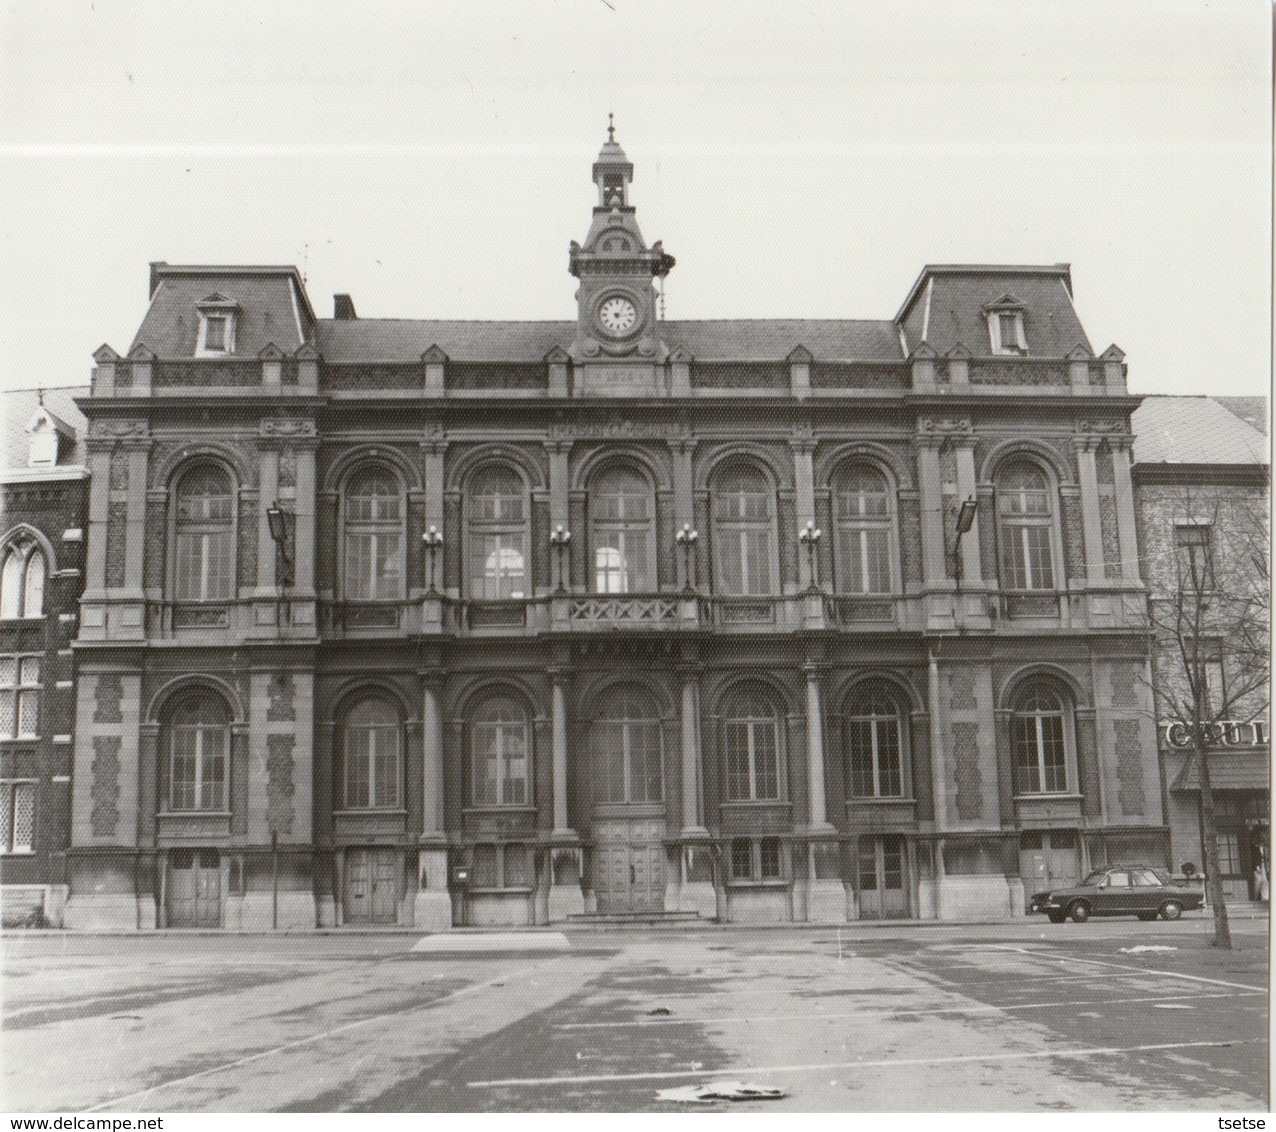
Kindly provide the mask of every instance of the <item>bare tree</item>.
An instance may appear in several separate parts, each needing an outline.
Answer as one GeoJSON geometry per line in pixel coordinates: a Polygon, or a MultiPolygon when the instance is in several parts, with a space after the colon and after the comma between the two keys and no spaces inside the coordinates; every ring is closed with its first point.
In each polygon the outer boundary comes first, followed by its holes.
{"type": "Polygon", "coordinates": [[[1160,575],[1162,586],[1154,582],[1148,605],[1155,652],[1153,687],[1159,710],[1178,720],[1185,729],[1199,783],[1206,888],[1214,913],[1214,946],[1230,949],[1232,944],[1222,885],[1214,799],[1210,774],[1211,752],[1234,741],[1237,729],[1265,719],[1269,703],[1270,604],[1268,519],[1264,501],[1241,493],[1207,494],[1205,499],[1184,495],[1174,533],[1172,583],[1165,585],[1169,571],[1149,569],[1149,576],[1160,575]]]}

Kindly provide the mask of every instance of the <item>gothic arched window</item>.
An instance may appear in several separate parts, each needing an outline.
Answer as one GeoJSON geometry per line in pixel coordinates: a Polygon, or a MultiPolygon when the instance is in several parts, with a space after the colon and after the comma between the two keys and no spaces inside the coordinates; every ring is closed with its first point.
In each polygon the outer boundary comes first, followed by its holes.
{"type": "Polygon", "coordinates": [[[18,536],[2,550],[3,562],[0,566],[0,619],[32,618],[42,616],[47,565],[44,554],[34,539],[29,536],[18,536]]]}

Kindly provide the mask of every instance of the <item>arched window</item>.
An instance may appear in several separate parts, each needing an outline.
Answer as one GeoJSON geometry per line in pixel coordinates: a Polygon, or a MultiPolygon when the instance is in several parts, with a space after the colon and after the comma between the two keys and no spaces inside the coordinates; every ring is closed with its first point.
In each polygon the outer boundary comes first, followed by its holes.
{"type": "Polygon", "coordinates": [[[1054,495],[1049,478],[1039,466],[1027,460],[1018,460],[1005,466],[998,474],[996,484],[1001,558],[1002,586],[1009,590],[1046,590],[1055,588],[1055,571],[1053,565],[1053,549],[1055,518],[1054,495]]]}
{"type": "Polygon", "coordinates": [[[371,697],[360,701],[346,714],[343,730],[344,786],[344,805],[346,809],[396,808],[402,805],[403,751],[402,727],[399,714],[392,704],[381,698],[371,697]]]}
{"type": "Polygon", "coordinates": [[[893,691],[883,683],[873,682],[856,686],[848,700],[845,721],[845,738],[851,794],[858,797],[904,797],[909,785],[904,767],[907,753],[907,731],[903,712],[893,691]]]}
{"type": "Polygon", "coordinates": [[[601,474],[591,486],[589,501],[594,568],[594,589],[600,593],[648,592],[654,590],[654,540],[652,532],[654,517],[650,487],[646,479],[636,471],[626,468],[613,468],[601,474]]]}
{"type": "Polygon", "coordinates": [[[726,595],[767,595],[776,591],[776,567],[774,559],[774,498],[769,483],[758,469],[745,465],[738,465],[727,469],[719,476],[713,490],[714,548],[720,592],[726,595]]]}
{"type": "Polygon", "coordinates": [[[176,600],[195,601],[226,600],[233,595],[235,557],[235,516],[233,484],[228,472],[214,465],[199,465],[182,476],[176,491],[174,593],[176,600]]]}
{"type": "Polygon", "coordinates": [[[770,693],[760,687],[750,686],[732,693],[726,704],[723,713],[725,778],[727,801],[781,800],[781,713],[770,693]]]}
{"type": "Polygon", "coordinates": [[[639,688],[623,687],[609,690],[602,699],[592,731],[592,741],[597,801],[607,803],[633,803],[658,802],[662,800],[661,724],[657,708],[649,694],[639,688]]]}
{"type": "Polygon", "coordinates": [[[401,486],[396,476],[384,467],[368,467],[351,476],[346,489],[344,511],[345,551],[344,565],[345,597],[351,600],[396,599],[405,596],[404,531],[404,506],[401,486]]]}
{"type": "Polygon", "coordinates": [[[1055,793],[1067,792],[1069,784],[1069,765],[1072,761],[1073,731],[1071,715],[1064,697],[1051,686],[1041,683],[1034,683],[1020,693],[1015,703],[1012,721],[1012,738],[1016,792],[1022,794],[1055,793]]]}
{"type": "Polygon", "coordinates": [[[43,601],[47,566],[44,555],[35,540],[28,536],[18,536],[3,550],[3,564],[0,568],[0,618],[10,619],[40,617],[43,613],[43,601]]]}
{"type": "Polygon", "coordinates": [[[230,716],[223,701],[212,693],[200,691],[186,696],[170,711],[167,728],[168,774],[167,805],[171,811],[226,811],[229,807],[230,716]]]}
{"type": "Polygon", "coordinates": [[[528,563],[528,511],[525,483],[511,468],[498,466],[484,470],[475,477],[469,495],[470,520],[469,525],[470,595],[481,600],[526,599],[530,594],[528,563]]]}
{"type": "Polygon", "coordinates": [[[528,805],[531,799],[531,734],[527,712],[519,701],[509,696],[496,696],[484,701],[474,713],[471,722],[472,799],[475,805],[507,806],[528,805]]]}
{"type": "Polygon", "coordinates": [[[891,545],[893,510],[888,482],[883,474],[872,466],[854,464],[842,469],[834,480],[834,514],[836,529],[835,553],[838,591],[850,594],[879,594],[892,592],[891,545]]]}

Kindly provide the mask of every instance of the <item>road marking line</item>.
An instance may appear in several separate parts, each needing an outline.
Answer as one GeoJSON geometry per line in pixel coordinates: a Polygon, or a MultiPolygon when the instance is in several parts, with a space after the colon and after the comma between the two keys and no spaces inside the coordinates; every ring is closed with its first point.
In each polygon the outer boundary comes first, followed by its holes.
{"type": "Polygon", "coordinates": [[[127,1095],[109,1099],[82,1110],[87,1113],[100,1111],[106,1108],[149,1097],[160,1090],[239,1067],[380,1021],[435,1007],[448,1001],[515,979],[536,969],[541,964],[533,964],[519,970],[498,975],[484,982],[472,985],[424,1003],[417,1003],[407,1007],[347,1023],[305,1038],[299,1039],[185,1076],[165,1081],[127,1095]]]}
{"type": "Polygon", "coordinates": [[[1070,1000],[1021,1004],[988,1004],[937,1006],[921,1009],[907,1009],[871,1008],[859,1011],[832,1013],[819,1012],[796,1015],[722,1016],[710,1018],[678,1017],[640,1018],[624,1021],[574,1023],[562,1023],[555,1028],[563,1030],[588,1030],[679,1025],[710,1025],[747,1022],[811,1022],[852,1018],[963,1014],[995,1011],[1008,1012],[1091,1005],[1107,1006],[1144,1003],[1161,1003],[1189,999],[1193,1001],[1205,999],[1259,997],[1267,992],[1250,991],[1242,993],[1199,993],[1179,995],[1155,995],[1136,998],[1083,1001],[1070,1000]]]}
{"type": "Polygon", "coordinates": [[[1070,956],[1051,955],[1020,949],[1010,949],[1058,963],[1072,962],[1103,966],[1129,972],[1177,978],[1185,980],[1267,994],[1267,988],[1175,972],[1143,968],[1132,968],[1127,965],[1106,961],[1070,956]]]}
{"type": "Polygon", "coordinates": [[[852,1069],[869,1069],[1031,1059],[1080,1059],[1106,1055],[1127,1054],[1189,1048],[1221,1048],[1254,1043],[1260,1039],[1243,1039],[1155,1044],[1127,1047],[1097,1047],[1066,1050],[1047,1050],[904,1059],[851,1061],[763,1066],[725,1067],[711,1070],[697,1069],[655,1071],[630,1074],[604,1074],[588,1076],[563,1076],[543,1078],[517,1078],[466,1082],[469,1088],[528,1087],[593,1084],[700,1077],[713,1080],[739,1076],[852,1069]]]}

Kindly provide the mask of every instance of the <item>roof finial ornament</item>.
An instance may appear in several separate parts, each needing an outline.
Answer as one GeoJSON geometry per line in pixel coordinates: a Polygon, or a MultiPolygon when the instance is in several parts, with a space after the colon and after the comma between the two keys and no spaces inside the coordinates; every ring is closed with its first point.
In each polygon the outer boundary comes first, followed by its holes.
{"type": "Polygon", "coordinates": [[[609,121],[608,130],[608,143],[615,143],[614,132],[614,115],[609,111],[608,117],[609,121]]]}

